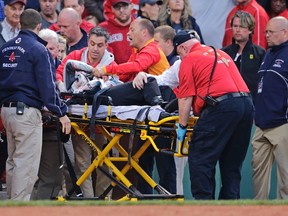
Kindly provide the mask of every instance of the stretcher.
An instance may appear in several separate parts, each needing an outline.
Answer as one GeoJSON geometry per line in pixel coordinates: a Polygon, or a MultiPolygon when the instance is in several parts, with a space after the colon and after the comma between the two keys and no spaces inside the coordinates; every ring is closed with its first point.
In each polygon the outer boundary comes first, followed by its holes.
{"type": "MultiPolygon", "coordinates": [[[[172,142],[170,149],[160,149],[154,141],[159,135],[173,137],[175,138],[176,132],[175,123],[177,123],[179,118],[177,115],[165,117],[161,119],[161,114],[164,110],[158,106],[154,107],[144,106],[127,106],[126,111],[132,108],[133,112],[138,107],[142,114],[139,119],[134,119],[133,115],[126,118],[118,118],[116,113],[117,107],[106,105],[100,106],[96,117],[94,121],[96,129],[107,138],[108,144],[104,149],[100,149],[95,142],[90,138],[90,134],[86,132],[91,123],[91,106],[86,104],[82,105],[73,105],[69,106],[69,114],[73,130],[97,153],[97,157],[92,162],[90,166],[76,182],[79,187],[85,180],[95,169],[99,169],[111,180],[111,184],[100,197],[94,199],[106,199],[108,194],[116,185],[127,194],[118,200],[159,199],[184,199],[183,195],[172,194],[160,185],[155,182],[138,164],[139,158],[144,154],[148,147],[152,145],[155,151],[161,154],[168,154],[177,157],[185,157],[188,153],[188,142],[191,138],[194,126],[197,120],[197,117],[191,117],[188,123],[187,134],[184,143],[176,142],[172,142]],[[125,175],[133,168],[158,194],[143,194],[138,191],[136,187],[125,175]],[[132,154],[133,139],[137,136],[145,142],[136,152],[132,154]],[[129,145],[128,149],[124,149],[119,140],[125,135],[129,135],[129,145]],[[113,147],[120,153],[117,157],[108,155],[113,147]],[[119,169],[115,164],[117,161],[125,164],[123,168],[119,169]],[[103,165],[107,166],[111,172],[110,173],[104,172],[103,165]],[[149,114],[150,110],[155,113],[150,118],[149,114]]],[[[82,195],[76,195],[78,200],[82,195]]],[[[66,199],[73,199],[73,197],[66,197],[66,199]]],[[[123,110],[123,106],[119,109],[123,110]]],[[[67,193],[72,195],[72,192],[67,193]]]]}
{"type": "MultiPolygon", "coordinates": [[[[191,116],[188,122],[187,132],[186,137],[183,143],[172,141],[170,148],[162,149],[157,146],[155,140],[159,135],[163,136],[167,136],[174,140],[176,136],[176,129],[175,124],[179,119],[178,114],[168,114],[159,106],[112,106],[107,96],[105,104],[97,107],[97,113],[93,108],[95,101],[91,105],[91,101],[86,94],[81,94],[67,93],[61,95],[65,100],[69,102],[69,116],[73,130],[90,146],[97,155],[88,168],[76,182],[78,189],[69,192],[65,199],[75,199],[69,195],[76,192],[76,199],[81,199],[81,191],[79,191],[79,187],[96,168],[102,172],[111,180],[111,184],[107,188],[101,196],[94,199],[105,199],[110,191],[117,186],[126,194],[118,200],[165,199],[174,199],[183,200],[184,195],[172,194],[156,182],[142,169],[138,163],[140,158],[151,145],[158,154],[168,154],[177,157],[185,157],[188,153],[188,143],[190,140],[193,132],[193,128],[198,118],[191,116]],[[132,169],[135,170],[158,194],[142,194],[137,188],[125,175],[132,169]],[[93,139],[91,131],[95,131],[95,127],[109,141],[105,148],[101,150],[93,139]],[[140,138],[144,142],[137,151],[132,151],[133,145],[133,141],[135,137],[140,138]],[[124,136],[129,136],[128,150],[121,145],[120,139],[124,136]],[[110,156],[111,149],[115,149],[119,152],[119,156],[110,156]],[[115,165],[119,162],[125,165],[121,169],[115,165]],[[106,172],[103,168],[105,164],[111,172],[106,172]],[[87,133],[89,127],[91,134],[87,133]],[[76,102],[71,103],[71,99],[76,102]]],[[[73,80],[73,71],[66,76],[66,88],[70,87],[73,80]]]]}

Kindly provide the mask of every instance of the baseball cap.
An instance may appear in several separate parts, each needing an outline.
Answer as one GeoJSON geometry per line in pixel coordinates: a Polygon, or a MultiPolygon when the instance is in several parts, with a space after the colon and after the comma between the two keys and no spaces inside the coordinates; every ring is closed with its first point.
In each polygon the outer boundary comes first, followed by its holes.
{"type": "Polygon", "coordinates": [[[178,46],[183,43],[191,39],[196,38],[197,40],[196,34],[195,36],[195,31],[191,30],[181,30],[183,31],[179,31],[176,35],[173,40],[174,49],[176,50],[177,46],[178,46]]]}
{"type": "Polygon", "coordinates": [[[163,1],[161,0],[140,0],[139,3],[140,7],[141,6],[147,3],[148,4],[153,4],[157,3],[158,5],[162,5],[163,3],[163,1]]]}
{"type": "Polygon", "coordinates": [[[16,3],[23,3],[21,4],[26,5],[26,1],[24,0],[4,0],[4,5],[12,5],[16,3]]]}
{"type": "Polygon", "coordinates": [[[125,3],[130,4],[131,2],[131,0],[111,0],[111,5],[114,6],[118,3],[125,3]]]}

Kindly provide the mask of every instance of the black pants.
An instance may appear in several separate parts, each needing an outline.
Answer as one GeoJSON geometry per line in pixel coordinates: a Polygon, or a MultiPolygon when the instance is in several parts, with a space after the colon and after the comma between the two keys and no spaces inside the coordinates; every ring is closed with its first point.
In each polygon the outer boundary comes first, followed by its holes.
{"type": "Polygon", "coordinates": [[[203,110],[194,128],[193,135],[189,148],[188,158],[191,184],[191,188],[192,194],[195,199],[215,199],[215,168],[218,161],[219,165],[221,177],[221,187],[219,197],[219,199],[240,199],[240,193],[241,169],[249,145],[254,112],[254,108],[250,97],[239,97],[237,98],[231,98],[222,101],[214,107],[208,106],[203,110]]]}
{"type": "Polygon", "coordinates": [[[137,88],[133,88],[132,82],[130,82],[122,84],[115,86],[112,87],[102,94],[103,95],[108,96],[112,98],[112,102],[114,106],[136,105],[153,105],[153,99],[158,96],[162,96],[158,85],[155,79],[156,78],[149,77],[147,82],[142,90],[138,90],[137,88]]]}

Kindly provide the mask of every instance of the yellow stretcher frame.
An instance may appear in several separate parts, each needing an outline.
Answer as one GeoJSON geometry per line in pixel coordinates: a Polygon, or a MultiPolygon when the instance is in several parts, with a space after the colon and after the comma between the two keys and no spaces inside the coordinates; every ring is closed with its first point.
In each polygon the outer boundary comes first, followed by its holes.
{"type": "MultiPolygon", "coordinates": [[[[140,199],[174,199],[181,200],[185,199],[183,195],[172,194],[154,181],[138,164],[139,159],[149,146],[152,145],[155,151],[173,155],[177,157],[183,157],[188,155],[188,142],[191,138],[194,126],[198,118],[194,117],[189,118],[186,137],[184,143],[177,143],[175,151],[171,150],[160,150],[154,141],[156,137],[164,132],[172,134],[175,138],[176,131],[175,124],[180,120],[178,116],[167,117],[157,122],[138,122],[135,124],[134,120],[122,120],[109,116],[103,120],[95,120],[95,125],[100,132],[107,138],[108,142],[107,146],[102,151],[97,145],[85,132],[84,128],[89,126],[90,121],[87,117],[87,106],[84,106],[84,112],[83,116],[79,118],[75,117],[70,117],[71,125],[75,132],[77,134],[97,153],[96,157],[88,168],[77,181],[76,185],[80,186],[95,169],[100,169],[105,175],[111,179],[111,185],[106,190],[101,197],[95,198],[96,199],[105,199],[110,190],[117,185],[128,194],[117,200],[130,200],[134,201],[140,199]],[[119,142],[120,138],[126,134],[130,134],[131,130],[135,130],[137,135],[139,134],[141,139],[145,141],[143,145],[132,155],[123,148],[119,142]],[[142,194],[136,188],[124,175],[131,169],[134,169],[151,187],[160,194],[142,194]],[[112,157],[108,155],[112,148],[116,148],[119,153],[119,157],[112,157]],[[120,171],[112,162],[127,162],[120,171]],[[109,174],[101,168],[105,164],[114,175],[109,174]],[[113,130],[114,136],[109,132],[109,128],[119,128],[118,133],[115,134],[115,130],[113,130]]],[[[64,197],[68,200],[74,198],[70,197],[64,197]]]]}

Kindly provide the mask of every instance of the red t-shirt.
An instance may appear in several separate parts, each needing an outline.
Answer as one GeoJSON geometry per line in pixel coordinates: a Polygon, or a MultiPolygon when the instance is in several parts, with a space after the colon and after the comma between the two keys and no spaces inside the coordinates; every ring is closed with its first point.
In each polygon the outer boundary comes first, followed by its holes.
{"type": "MultiPolygon", "coordinates": [[[[211,73],[215,58],[214,52],[212,48],[199,43],[194,45],[187,56],[183,58],[180,66],[179,77],[179,84],[177,96],[179,98],[191,97],[194,96],[192,107],[193,107],[193,111],[197,116],[205,104],[203,99],[208,93],[208,87],[211,73]]],[[[234,62],[230,57],[230,56],[221,50],[217,50],[218,58],[216,66],[211,83],[210,84],[209,95],[214,97],[218,97],[228,93],[237,92],[249,92],[248,88],[245,83],[240,74],[234,62]],[[227,66],[224,62],[228,62],[227,66]],[[220,60],[223,58],[227,60],[220,60]]]]}
{"type": "Polygon", "coordinates": [[[115,58],[115,62],[118,64],[125,63],[127,62],[132,52],[132,48],[130,45],[130,40],[128,39],[128,35],[130,23],[126,26],[123,26],[119,25],[116,21],[112,20],[108,20],[99,24],[99,26],[104,28],[109,32],[110,36],[108,43],[112,53],[113,53],[115,58]]]}

